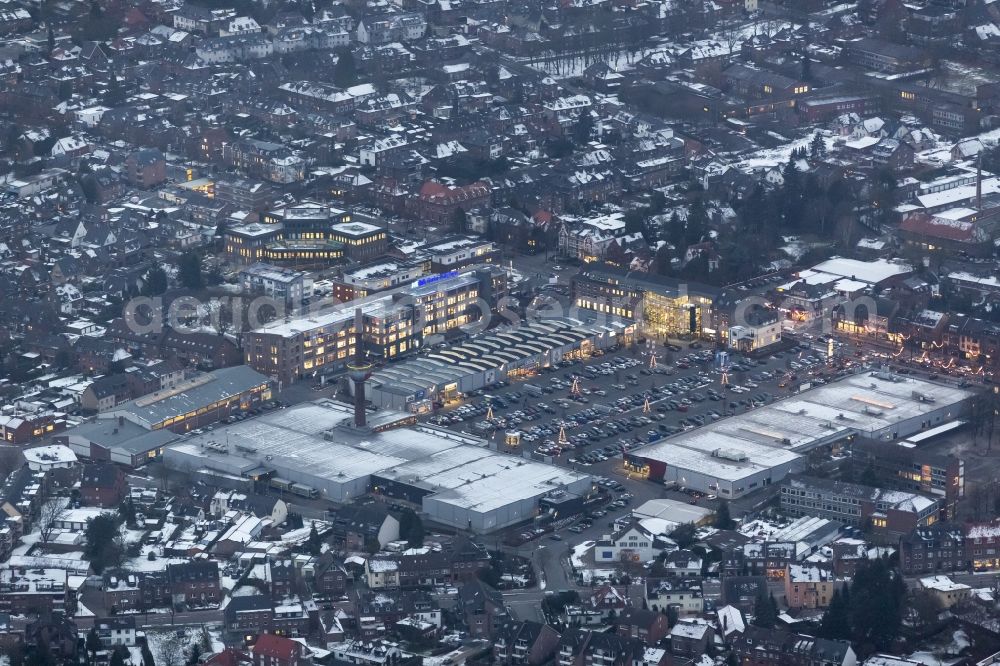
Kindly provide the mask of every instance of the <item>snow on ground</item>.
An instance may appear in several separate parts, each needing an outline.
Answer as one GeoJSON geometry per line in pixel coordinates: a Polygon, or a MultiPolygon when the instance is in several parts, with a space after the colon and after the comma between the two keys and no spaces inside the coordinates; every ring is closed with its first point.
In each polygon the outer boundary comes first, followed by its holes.
{"type": "Polygon", "coordinates": [[[225,644],[222,639],[222,634],[221,630],[209,630],[209,636],[212,647],[212,652],[217,653],[223,651],[225,648],[225,644]]]}
{"type": "MultiPolygon", "coordinates": [[[[183,629],[173,628],[162,631],[146,630],[146,640],[156,664],[177,663],[176,655],[180,653],[184,657],[180,660],[185,662],[192,645],[204,641],[207,632],[201,627],[188,627],[183,629]]],[[[217,639],[209,634],[208,637],[214,649],[217,639]]],[[[221,641],[217,642],[221,647],[221,641]]],[[[208,651],[203,648],[203,652],[208,651]]]]}
{"type": "Polygon", "coordinates": [[[945,659],[930,651],[919,651],[911,654],[906,657],[907,659],[918,662],[926,666],[952,666],[963,660],[959,659],[945,659]]]}
{"type": "Polygon", "coordinates": [[[762,537],[768,540],[772,535],[780,530],[781,526],[768,522],[760,520],[754,520],[739,527],[738,530],[742,535],[749,537],[762,537]]]}
{"type": "Polygon", "coordinates": [[[581,76],[588,67],[597,62],[606,62],[614,69],[620,72],[630,70],[635,62],[640,60],[655,49],[648,49],[634,50],[627,49],[613,53],[607,57],[595,54],[587,56],[583,55],[575,56],[557,57],[537,62],[526,61],[525,64],[534,69],[554,78],[569,78],[581,76]]]}
{"type": "Polygon", "coordinates": [[[141,548],[140,555],[127,561],[124,566],[125,569],[135,572],[144,572],[165,570],[168,564],[177,564],[189,562],[190,558],[177,558],[163,557],[160,553],[159,549],[152,545],[145,545],[141,548]],[[150,551],[156,553],[156,560],[151,560],[148,559],[150,551]]]}
{"type": "Polygon", "coordinates": [[[77,611],[74,617],[95,617],[95,613],[88,608],[81,602],[77,601],[77,611]]]}
{"type": "Polygon", "coordinates": [[[511,574],[502,574],[501,579],[509,583],[511,583],[519,587],[526,587],[528,583],[527,577],[519,575],[511,574]]]}
{"type": "Polygon", "coordinates": [[[585,541],[574,546],[572,550],[571,561],[573,566],[578,569],[586,566],[583,559],[587,552],[591,550],[596,543],[593,541],[585,541]]]}
{"type": "Polygon", "coordinates": [[[620,572],[613,569],[586,569],[579,572],[582,580],[583,584],[589,584],[593,581],[610,580],[620,575],[620,572]]]}
{"type": "Polygon", "coordinates": [[[961,630],[957,630],[953,632],[951,643],[945,648],[947,654],[954,655],[958,655],[971,646],[971,642],[965,631],[961,630]]]}
{"type": "Polygon", "coordinates": [[[986,83],[993,83],[996,79],[991,73],[981,68],[949,60],[942,60],[940,64],[943,75],[936,77],[935,82],[940,89],[964,95],[975,94],[977,86],[986,83]]]}
{"type": "Polygon", "coordinates": [[[779,248],[781,250],[792,259],[797,261],[799,259],[807,253],[809,248],[804,242],[796,240],[796,241],[790,242],[779,248]]]}
{"type": "Polygon", "coordinates": [[[131,544],[140,543],[146,534],[146,530],[136,530],[124,528],[121,531],[126,544],[131,544]]]}
{"type": "Polygon", "coordinates": [[[995,129],[979,134],[976,138],[980,139],[985,146],[994,146],[1000,143],[1000,129],[995,129]]]}
{"type": "MultiPolygon", "coordinates": [[[[761,150],[749,153],[733,166],[740,169],[766,169],[784,165],[789,161],[794,150],[802,148],[809,150],[813,139],[813,133],[778,147],[761,150]]],[[[823,135],[823,140],[827,154],[833,151],[836,139],[833,135],[823,135]]]]}

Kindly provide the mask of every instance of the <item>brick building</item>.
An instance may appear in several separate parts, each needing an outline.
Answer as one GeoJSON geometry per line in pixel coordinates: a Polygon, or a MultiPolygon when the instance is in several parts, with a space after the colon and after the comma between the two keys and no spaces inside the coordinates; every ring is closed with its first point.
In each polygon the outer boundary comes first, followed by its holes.
{"type": "Polygon", "coordinates": [[[463,186],[448,186],[437,181],[432,180],[424,183],[416,197],[411,200],[409,205],[411,213],[422,221],[435,224],[448,224],[455,219],[455,212],[460,209],[467,213],[474,208],[490,205],[491,201],[490,188],[484,183],[479,181],[463,186]]]}
{"type": "Polygon", "coordinates": [[[166,161],[164,155],[157,149],[144,148],[129,154],[125,161],[125,171],[126,177],[130,184],[140,189],[151,189],[166,181],[167,177],[166,170],[166,161]]]}
{"type": "Polygon", "coordinates": [[[952,455],[936,453],[919,447],[887,446],[883,443],[859,440],[852,447],[853,459],[860,468],[871,466],[879,479],[891,487],[942,498],[948,517],[954,514],[956,504],[965,494],[965,465],[962,459],[952,455]]]}
{"type": "Polygon", "coordinates": [[[559,643],[560,635],[550,625],[529,621],[507,623],[499,630],[493,644],[493,655],[495,662],[504,666],[540,666],[551,659],[559,643]]]}
{"type": "Polygon", "coordinates": [[[309,666],[312,662],[307,649],[303,644],[285,637],[271,634],[263,634],[258,637],[251,650],[254,666],[309,666]]]}
{"type": "Polygon", "coordinates": [[[556,666],[631,666],[643,657],[644,647],[640,641],[615,634],[576,629],[569,629],[561,636],[556,655],[556,666]]]}
{"type": "Polygon", "coordinates": [[[67,569],[28,569],[6,566],[0,569],[0,612],[25,615],[33,613],[73,612],[75,608],[75,595],[70,591],[67,569]]]}
{"type": "Polygon", "coordinates": [[[172,564],[167,566],[167,573],[170,584],[170,592],[174,603],[187,603],[193,605],[210,605],[219,603],[222,598],[218,562],[206,560],[194,560],[183,564],[172,564]]]}
{"type": "Polygon", "coordinates": [[[845,641],[823,639],[776,629],[766,629],[753,626],[748,626],[745,632],[737,635],[732,644],[732,648],[741,666],[854,666],[857,662],[857,658],[849,642],[845,641]]]}
{"type": "Polygon", "coordinates": [[[975,571],[986,571],[1000,569],[1000,521],[995,520],[988,523],[967,523],[964,527],[964,533],[966,557],[975,571]]]}
{"type": "Polygon", "coordinates": [[[80,483],[80,498],[85,505],[113,508],[118,506],[122,501],[128,488],[124,471],[118,466],[105,462],[97,462],[84,465],[80,483]]]}

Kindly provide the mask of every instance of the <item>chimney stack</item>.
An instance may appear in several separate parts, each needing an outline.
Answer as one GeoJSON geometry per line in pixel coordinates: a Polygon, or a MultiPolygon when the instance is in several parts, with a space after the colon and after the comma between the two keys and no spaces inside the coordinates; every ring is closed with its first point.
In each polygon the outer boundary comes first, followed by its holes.
{"type": "Polygon", "coordinates": [[[372,366],[366,359],[364,351],[363,318],[362,310],[359,306],[355,312],[354,330],[355,334],[355,359],[347,364],[349,377],[354,383],[354,426],[360,429],[366,427],[365,394],[365,382],[370,375],[372,366]]]}

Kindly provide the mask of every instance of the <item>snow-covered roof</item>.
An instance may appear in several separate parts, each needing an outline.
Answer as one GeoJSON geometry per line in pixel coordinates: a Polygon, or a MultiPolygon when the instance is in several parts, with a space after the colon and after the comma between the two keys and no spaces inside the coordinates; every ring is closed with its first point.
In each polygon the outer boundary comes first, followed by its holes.
{"type": "Polygon", "coordinates": [[[23,456],[29,464],[47,465],[73,463],[77,461],[77,456],[70,448],[64,445],[50,445],[23,450],[23,456]]]}

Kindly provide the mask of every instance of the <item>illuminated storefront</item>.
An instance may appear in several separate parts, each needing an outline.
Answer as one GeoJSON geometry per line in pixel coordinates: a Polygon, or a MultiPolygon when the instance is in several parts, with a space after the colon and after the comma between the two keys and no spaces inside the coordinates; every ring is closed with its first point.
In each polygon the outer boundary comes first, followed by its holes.
{"type": "Polygon", "coordinates": [[[720,293],[717,289],[705,285],[681,282],[676,279],[636,272],[602,264],[586,268],[574,278],[574,303],[579,309],[610,317],[632,320],[638,324],[638,334],[659,338],[689,336],[702,337],[712,306],[720,293]]]}

